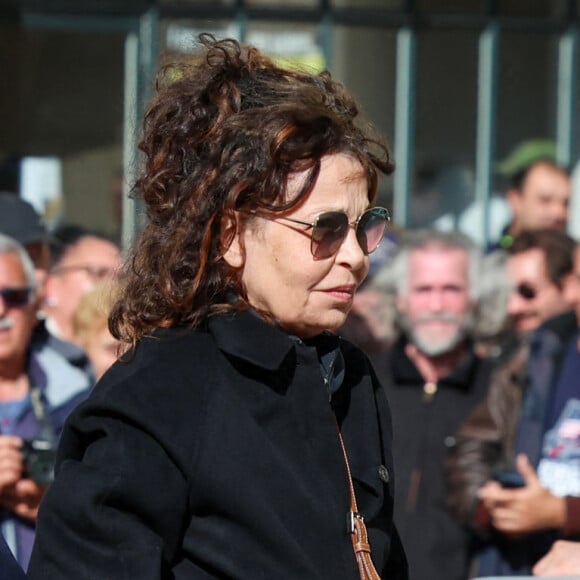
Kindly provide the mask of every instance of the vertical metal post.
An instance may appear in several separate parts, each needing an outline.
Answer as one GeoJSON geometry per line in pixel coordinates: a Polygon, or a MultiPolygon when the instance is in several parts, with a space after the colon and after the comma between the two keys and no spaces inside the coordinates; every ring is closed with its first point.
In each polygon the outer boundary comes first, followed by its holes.
{"type": "Polygon", "coordinates": [[[568,167],[576,160],[576,149],[574,141],[576,116],[575,105],[577,106],[577,79],[578,75],[577,64],[578,28],[571,25],[559,40],[558,55],[557,116],[557,130],[556,134],[557,148],[557,160],[568,167]]]}
{"type": "Polygon", "coordinates": [[[122,197],[122,215],[121,238],[123,248],[127,248],[131,245],[136,229],[136,212],[135,201],[128,196],[135,180],[137,172],[137,130],[139,114],[138,82],[139,43],[137,33],[131,30],[125,40],[124,69],[124,110],[123,133],[123,174],[122,197]]]}
{"type": "Polygon", "coordinates": [[[490,210],[489,203],[491,191],[493,184],[493,168],[495,152],[495,136],[497,101],[498,62],[499,28],[497,22],[491,21],[481,33],[479,43],[478,84],[476,162],[476,184],[475,199],[477,204],[481,206],[483,219],[480,225],[480,236],[485,246],[489,241],[489,232],[490,210]]]}
{"type": "Polygon", "coordinates": [[[395,223],[402,226],[408,225],[409,219],[409,206],[413,180],[413,166],[415,102],[416,52],[416,31],[409,26],[405,26],[398,31],[397,36],[395,115],[395,135],[394,142],[396,170],[394,176],[394,190],[393,211],[395,223]]]}
{"type": "Polygon", "coordinates": [[[139,139],[139,126],[145,104],[151,96],[152,89],[151,82],[154,76],[157,64],[158,46],[158,14],[156,8],[152,8],[141,16],[136,23],[135,30],[128,34],[125,46],[125,88],[123,161],[124,165],[122,235],[123,247],[129,247],[141,225],[139,204],[134,200],[129,198],[129,194],[134,183],[138,170],[139,159],[137,147],[139,139]]]}
{"type": "Polygon", "coordinates": [[[247,38],[248,30],[248,18],[245,4],[244,0],[237,0],[236,5],[235,23],[236,23],[238,38],[241,42],[246,42],[247,38]]]}
{"type": "Polygon", "coordinates": [[[320,45],[324,61],[325,68],[332,70],[333,62],[333,43],[334,21],[329,0],[320,0],[320,6],[322,17],[319,25],[320,41],[320,45]]]}

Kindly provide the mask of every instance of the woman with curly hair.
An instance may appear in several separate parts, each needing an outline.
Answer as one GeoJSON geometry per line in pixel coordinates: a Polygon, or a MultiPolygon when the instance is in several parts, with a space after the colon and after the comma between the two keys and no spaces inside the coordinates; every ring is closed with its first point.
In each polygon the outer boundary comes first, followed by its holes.
{"type": "Polygon", "coordinates": [[[390,415],[384,394],[364,354],[333,333],[344,323],[356,290],[368,273],[368,254],[377,248],[387,225],[388,211],[373,205],[380,173],[390,174],[392,166],[387,149],[355,120],[359,113],[352,97],[328,75],[281,69],[254,47],[201,35],[199,55],[161,68],[154,98],[145,115],[143,140],[144,165],[135,189],[147,212],[147,223],[126,266],[119,299],[109,319],[112,334],[132,347],[97,385],[88,400],[74,412],[62,437],[56,478],[41,508],[30,578],[46,579],[293,579],[406,578],[406,561],[392,522],[393,494],[390,415]]]}

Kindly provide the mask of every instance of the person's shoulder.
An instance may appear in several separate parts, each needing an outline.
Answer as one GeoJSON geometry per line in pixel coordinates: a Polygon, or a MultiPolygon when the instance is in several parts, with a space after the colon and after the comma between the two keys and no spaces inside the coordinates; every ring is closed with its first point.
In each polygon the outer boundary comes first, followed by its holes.
{"type": "Polygon", "coordinates": [[[48,343],[37,342],[32,344],[29,351],[28,372],[33,384],[44,384],[43,391],[52,409],[56,409],[68,404],[72,401],[78,401],[89,391],[93,383],[93,378],[91,374],[73,364],[57,350],[51,347],[48,343]]]}
{"type": "Polygon", "coordinates": [[[167,384],[180,385],[194,379],[198,382],[215,364],[215,358],[218,351],[214,342],[209,334],[203,330],[180,327],[159,330],[141,339],[136,346],[122,354],[119,359],[105,374],[97,386],[101,390],[115,389],[117,384],[122,383],[127,388],[145,389],[167,384]]]}
{"type": "Polygon", "coordinates": [[[204,360],[208,353],[216,350],[215,342],[210,334],[204,327],[194,328],[184,326],[159,329],[151,334],[144,337],[138,344],[134,351],[136,358],[143,362],[147,362],[150,357],[160,357],[177,361],[184,357],[190,360],[204,360]]]}
{"type": "Polygon", "coordinates": [[[574,335],[575,335],[578,329],[578,321],[574,311],[569,310],[548,319],[535,331],[536,335],[539,335],[543,333],[552,333],[562,340],[566,341],[574,335]]]}
{"type": "Polygon", "coordinates": [[[200,330],[170,329],[142,339],[134,349],[122,355],[97,383],[86,400],[79,405],[74,413],[74,420],[80,420],[84,417],[117,417],[136,424],[165,426],[193,424],[202,420],[207,401],[216,390],[218,361],[216,348],[211,343],[211,339],[200,330]]]}

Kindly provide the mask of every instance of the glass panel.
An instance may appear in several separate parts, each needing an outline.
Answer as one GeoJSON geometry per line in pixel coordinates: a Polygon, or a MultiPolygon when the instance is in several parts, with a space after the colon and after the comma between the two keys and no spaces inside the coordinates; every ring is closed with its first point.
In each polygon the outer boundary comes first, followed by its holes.
{"type": "MultiPolygon", "coordinates": [[[[550,148],[555,149],[557,134],[557,116],[558,98],[557,94],[558,50],[558,37],[554,35],[505,34],[501,44],[502,63],[499,106],[497,156],[498,167],[497,190],[503,192],[509,188],[509,176],[536,158],[550,153],[550,148]],[[513,155],[519,145],[520,154],[513,155]]],[[[569,220],[569,231],[576,237],[580,236],[580,168],[579,157],[580,129],[577,124],[580,117],[580,100],[576,91],[575,104],[575,131],[573,136],[576,156],[572,161],[572,166],[577,168],[575,189],[569,220]]]]}
{"type": "Polygon", "coordinates": [[[469,219],[471,205],[474,199],[475,184],[474,180],[475,164],[478,59],[477,55],[478,37],[474,31],[425,31],[419,33],[417,44],[417,61],[414,184],[410,202],[409,227],[421,227],[432,226],[447,230],[458,228],[463,229],[463,222],[469,219]]]}
{"type": "Polygon", "coordinates": [[[118,236],[120,227],[120,201],[122,169],[124,33],[25,30],[6,24],[0,28],[0,59],[4,76],[4,85],[0,95],[1,126],[0,139],[0,178],[2,189],[25,192],[40,212],[46,213],[49,225],[54,226],[63,221],[73,222],[118,236]]]}
{"type": "MultiPolygon", "coordinates": [[[[555,141],[556,135],[557,83],[557,38],[548,35],[507,33],[502,36],[500,44],[500,56],[501,60],[499,84],[497,138],[496,154],[498,162],[506,161],[510,153],[523,141],[540,139],[555,141]]],[[[497,187],[500,191],[504,189],[506,184],[502,177],[502,173],[498,173],[497,187]]]]}
{"type": "Polygon", "coordinates": [[[266,23],[260,22],[249,22],[247,28],[246,41],[261,49],[267,54],[280,60],[283,64],[292,66],[303,67],[317,71],[325,69],[327,65],[319,41],[318,27],[313,25],[296,23],[270,22],[266,23]]]}
{"type": "Polygon", "coordinates": [[[239,28],[235,23],[230,21],[208,20],[197,20],[193,21],[187,20],[162,20],[160,23],[160,49],[162,53],[163,51],[187,53],[192,51],[195,47],[197,36],[203,32],[208,32],[213,34],[218,38],[239,38],[239,28]]]}
{"type": "MultiPolygon", "coordinates": [[[[336,26],[333,32],[332,43],[333,50],[331,63],[329,67],[336,79],[342,81],[359,102],[365,116],[385,138],[392,150],[394,132],[396,36],[394,32],[371,28],[359,27],[355,28],[336,26]]],[[[381,184],[378,203],[392,209],[392,178],[387,178],[381,184]]]]}

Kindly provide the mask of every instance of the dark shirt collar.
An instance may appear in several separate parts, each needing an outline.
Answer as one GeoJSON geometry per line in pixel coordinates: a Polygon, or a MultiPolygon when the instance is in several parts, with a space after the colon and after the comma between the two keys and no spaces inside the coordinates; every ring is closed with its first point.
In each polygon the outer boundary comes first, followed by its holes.
{"type": "MultiPolygon", "coordinates": [[[[393,378],[396,385],[414,384],[422,386],[425,381],[413,363],[406,354],[405,349],[408,342],[403,336],[394,346],[391,353],[393,378]]],[[[471,385],[477,364],[479,360],[473,349],[473,345],[469,342],[465,357],[459,365],[454,369],[452,373],[442,378],[438,381],[438,385],[448,386],[453,388],[468,389],[471,385]]]]}

